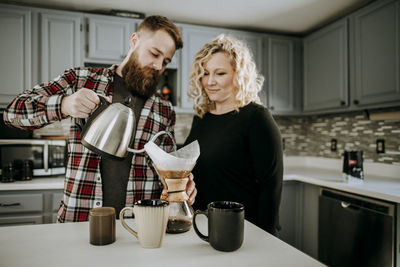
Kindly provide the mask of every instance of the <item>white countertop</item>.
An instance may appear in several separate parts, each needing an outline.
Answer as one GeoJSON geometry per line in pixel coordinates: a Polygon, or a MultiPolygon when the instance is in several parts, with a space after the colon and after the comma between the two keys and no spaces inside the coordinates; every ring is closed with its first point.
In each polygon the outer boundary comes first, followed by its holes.
{"type": "Polygon", "coordinates": [[[33,178],[32,180],[26,181],[17,181],[9,183],[0,183],[0,191],[8,191],[31,190],[44,190],[59,189],[63,189],[64,187],[64,180],[65,176],[61,176],[50,177],[40,178],[33,178]]]}
{"type": "MultiPolygon", "coordinates": [[[[222,252],[215,250],[206,242],[200,239],[195,233],[193,229],[185,233],[179,234],[166,234],[161,248],[153,249],[145,249],[141,247],[135,237],[122,228],[119,219],[116,223],[116,242],[103,246],[94,246],[89,243],[89,222],[5,227],[0,227],[0,265],[10,267],[19,266],[38,266],[42,267],[49,266],[55,267],[62,266],[70,267],[79,266],[94,266],[98,267],[105,266],[153,266],[157,267],[170,266],[182,266],[186,267],[195,266],[227,266],[231,267],[238,266],[293,266],[300,267],[325,266],[314,259],[271,235],[252,224],[246,221],[245,225],[244,240],[242,247],[238,250],[233,252],[222,252]]],[[[207,235],[205,216],[198,216],[199,229],[207,235]]],[[[133,219],[128,219],[128,224],[133,224],[133,219]]]]}
{"type": "Polygon", "coordinates": [[[365,177],[364,180],[344,182],[341,171],[306,167],[289,167],[285,169],[284,181],[297,181],[312,184],[329,188],[357,194],[378,199],[400,203],[400,179],[392,179],[385,177],[373,176],[375,177],[365,177]]]}

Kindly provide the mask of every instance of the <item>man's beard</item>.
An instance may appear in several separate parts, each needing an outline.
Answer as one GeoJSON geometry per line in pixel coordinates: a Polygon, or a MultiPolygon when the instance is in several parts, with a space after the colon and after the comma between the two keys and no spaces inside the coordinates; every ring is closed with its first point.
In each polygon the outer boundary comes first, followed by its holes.
{"type": "Polygon", "coordinates": [[[122,74],[126,85],[132,94],[136,94],[143,97],[148,98],[154,95],[157,90],[157,86],[159,82],[161,76],[158,71],[149,67],[141,67],[138,61],[138,58],[136,52],[133,52],[128,61],[125,65],[122,70],[122,74]]]}

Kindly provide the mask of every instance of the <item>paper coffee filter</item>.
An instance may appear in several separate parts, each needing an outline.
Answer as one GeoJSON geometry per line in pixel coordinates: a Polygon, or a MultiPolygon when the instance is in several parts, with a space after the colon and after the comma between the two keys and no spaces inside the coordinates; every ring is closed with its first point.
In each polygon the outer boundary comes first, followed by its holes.
{"type": "Polygon", "coordinates": [[[153,142],[149,142],[145,144],[144,148],[146,152],[152,160],[155,167],[161,170],[192,170],[200,153],[200,148],[197,140],[174,152],[168,153],[163,150],[153,142]]]}

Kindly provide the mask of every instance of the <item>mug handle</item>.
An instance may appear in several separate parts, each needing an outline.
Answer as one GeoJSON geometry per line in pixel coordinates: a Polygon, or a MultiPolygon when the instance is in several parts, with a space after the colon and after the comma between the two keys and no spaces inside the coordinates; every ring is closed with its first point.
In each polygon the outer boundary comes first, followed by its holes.
{"type": "Polygon", "coordinates": [[[196,216],[200,214],[202,214],[206,216],[208,220],[208,211],[203,211],[197,210],[194,215],[193,219],[193,223],[194,229],[197,235],[203,240],[207,242],[209,242],[209,236],[206,236],[201,233],[198,229],[196,223],[196,216]]]}
{"type": "Polygon", "coordinates": [[[136,231],[129,227],[126,223],[124,219],[124,215],[125,211],[130,210],[132,210],[132,214],[133,212],[133,207],[125,207],[120,211],[120,215],[119,216],[122,226],[132,234],[138,239],[138,235],[136,231]]]}

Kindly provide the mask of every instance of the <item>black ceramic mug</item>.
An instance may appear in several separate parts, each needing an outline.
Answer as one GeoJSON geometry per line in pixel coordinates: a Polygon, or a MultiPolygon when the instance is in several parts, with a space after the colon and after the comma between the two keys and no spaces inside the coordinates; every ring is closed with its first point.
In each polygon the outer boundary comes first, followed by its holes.
{"type": "Polygon", "coordinates": [[[244,232],[244,206],[240,203],[228,201],[215,201],[208,204],[206,211],[196,211],[193,218],[193,224],[195,232],[200,238],[209,243],[214,249],[222,251],[234,251],[240,248],[243,242],[244,232]],[[203,214],[207,216],[208,220],[208,236],[203,235],[198,229],[196,223],[196,215],[203,214]]]}

